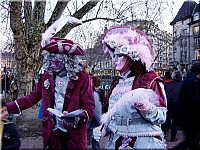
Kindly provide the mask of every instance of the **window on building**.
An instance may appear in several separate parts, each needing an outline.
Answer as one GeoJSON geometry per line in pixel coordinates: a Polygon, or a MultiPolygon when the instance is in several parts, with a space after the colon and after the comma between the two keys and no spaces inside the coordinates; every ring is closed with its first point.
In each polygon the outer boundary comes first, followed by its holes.
{"type": "Polygon", "coordinates": [[[195,50],[196,60],[200,60],[200,49],[197,49],[195,50]]]}
{"type": "Polygon", "coordinates": [[[195,37],[194,40],[194,46],[196,47],[200,47],[200,37],[195,37]]]}
{"type": "Polygon", "coordinates": [[[162,63],[159,63],[158,66],[160,68],[162,68],[162,63]]]}
{"type": "Polygon", "coordinates": [[[183,39],[180,39],[179,41],[180,47],[183,47],[183,39]]]}
{"type": "Polygon", "coordinates": [[[176,36],[177,34],[177,32],[175,30],[173,33],[173,36],[176,36]]]}
{"type": "Polygon", "coordinates": [[[183,41],[183,46],[186,47],[187,47],[187,38],[184,38],[183,41]]]}
{"type": "Polygon", "coordinates": [[[181,61],[186,61],[187,59],[187,55],[188,57],[187,53],[187,49],[184,47],[182,47],[181,50],[180,54],[181,54],[180,58],[181,56],[181,61]]]}
{"type": "Polygon", "coordinates": [[[174,46],[173,48],[173,52],[176,53],[177,51],[177,47],[174,46]]]}
{"type": "Polygon", "coordinates": [[[189,20],[187,19],[183,21],[183,24],[186,25],[189,23],[189,20]]]}
{"type": "Polygon", "coordinates": [[[186,35],[187,33],[187,29],[183,29],[182,32],[183,35],[186,35]]]}
{"type": "Polygon", "coordinates": [[[180,60],[183,61],[184,59],[184,52],[182,50],[181,53],[180,60]]]}
{"type": "Polygon", "coordinates": [[[195,21],[199,19],[199,14],[194,14],[193,20],[195,21]]]}
{"type": "Polygon", "coordinates": [[[176,61],[177,61],[177,53],[175,52],[173,52],[173,60],[176,61]]]}
{"type": "Polygon", "coordinates": [[[199,35],[200,31],[200,26],[195,26],[193,29],[194,36],[195,35],[199,35]]]}

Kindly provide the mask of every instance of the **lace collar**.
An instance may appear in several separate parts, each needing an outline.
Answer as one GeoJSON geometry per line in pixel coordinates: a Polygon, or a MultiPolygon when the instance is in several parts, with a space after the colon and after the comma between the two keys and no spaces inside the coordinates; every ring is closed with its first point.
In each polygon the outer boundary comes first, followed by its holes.
{"type": "Polygon", "coordinates": [[[127,72],[123,75],[122,76],[119,72],[120,77],[124,79],[127,78],[128,78],[128,76],[131,72],[131,70],[130,70],[127,72]]]}

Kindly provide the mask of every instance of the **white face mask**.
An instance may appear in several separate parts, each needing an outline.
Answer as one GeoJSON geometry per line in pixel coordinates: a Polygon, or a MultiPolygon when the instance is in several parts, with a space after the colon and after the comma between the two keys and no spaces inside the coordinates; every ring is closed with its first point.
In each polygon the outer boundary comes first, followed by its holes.
{"type": "Polygon", "coordinates": [[[121,54],[114,54],[113,59],[114,65],[115,63],[116,71],[117,69],[120,73],[124,74],[122,73],[125,73],[130,70],[130,65],[129,61],[130,63],[130,58],[128,56],[121,54]]]}

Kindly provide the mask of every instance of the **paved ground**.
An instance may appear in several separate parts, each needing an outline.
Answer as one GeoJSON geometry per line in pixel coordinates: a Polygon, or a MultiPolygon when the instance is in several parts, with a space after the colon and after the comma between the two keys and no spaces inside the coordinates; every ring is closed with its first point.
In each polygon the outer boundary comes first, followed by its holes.
{"type": "MultiPolygon", "coordinates": [[[[42,137],[40,136],[38,137],[29,137],[21,138],[21,145],[20,150],[25,150],[32,149],[36,150],[37,149],[42,149],[42,137]]],[[[167,149],[170,148],[171,148],[176,145],[183,140],[184,137],[181,131],[180,132],[179,130],[177,135],[178,141],[174,142],[170,142],[170,132],[167,132],[166,140],[167,144],[167,149]]],[[[105,143],[107,140],[107,138],[103,138],[100,143],[102,150],[104,147],[105,143]]],[[[89,146],[88,149],[91,149],[91,146],[89,146]]]]}

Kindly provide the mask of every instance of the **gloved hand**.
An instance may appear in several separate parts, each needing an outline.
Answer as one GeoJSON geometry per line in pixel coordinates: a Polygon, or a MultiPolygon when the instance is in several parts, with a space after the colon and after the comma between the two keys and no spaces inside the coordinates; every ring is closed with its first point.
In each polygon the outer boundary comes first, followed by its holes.
{"type": "Polygon", "coordinates": [[[99,142],[102,135],[101,128],[101,126],[94,128],[93,131],[93,138],[98,142],[99,142]]]}
{"type": "Polygon", "coordinates": [[[137,108],[139,110],[144,112],[146,111],[150,111],[154,108],[155,108],[156,105],[159,105],[159,99],[157,94],[151,89],[138,88],[138,89],[133,90],[132,93],[132,102],[133,106],[137,108]]]}
{"type": "Polygon", "coordinates": [[[143,101],[143,102],[134,103],[134,105],[138,110],[143,111],[148,111],[152,109],[153,108],[153,104],[151,102],[147,101],[143,101]]]}
{"type": "MultiPolygon", "coordinates": [[[[87,125],[88,118],[89,118],[86,112],[87,111],[82,110],[84,111],[80,110],[76,110],[70,113],[75,113],[70,115],[72,116],[66,116],[60,117],[63,119],[63,123],[66,125],[73,126],[75,128],[81,127],[85,125],[86,123],[87,125]]],[[[68,114],[68,112],[66,111],[62,112],[65,114],[68,114]]]]}

